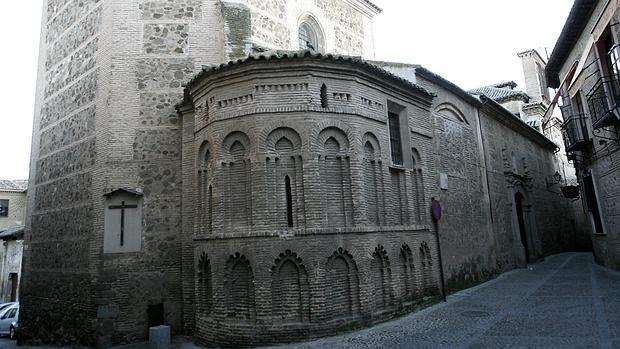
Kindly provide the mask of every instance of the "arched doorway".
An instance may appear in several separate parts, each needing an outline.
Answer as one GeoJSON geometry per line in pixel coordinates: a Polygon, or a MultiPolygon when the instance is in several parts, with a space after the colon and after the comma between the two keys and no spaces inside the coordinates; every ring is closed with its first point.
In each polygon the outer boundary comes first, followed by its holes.
{"type": "Polygon", "coordinates": [[[521,241],[524,248],[526,263],[530,264],[530,250],[528,242],[528,236],[526,228],[525,220],[524,207],[524,196],[520,192],[516,192],[514,196],[515,203],[516,207],[516,211],[521,241]]]}

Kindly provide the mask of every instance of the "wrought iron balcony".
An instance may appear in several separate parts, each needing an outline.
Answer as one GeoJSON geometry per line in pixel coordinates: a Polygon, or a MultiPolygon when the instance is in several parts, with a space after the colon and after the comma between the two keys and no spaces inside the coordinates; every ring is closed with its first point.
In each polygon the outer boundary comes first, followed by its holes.
{"type": "Polygon", "coordinates": [[[615,124],[620,123],[620,75],[614,75],[612,76],[602,77],[597,81],[591,90],[586,96],[592,122],[593,129],[597,129],[615,124]]]}
{"type": "Polygon", "coordinates": [[[562,131],[566,149],[567,152],[582,150],[587,147],[590,142],[587,125],[587,116],[584,114],[577,114],[575,115],[565,116],[565,121],[562,127],[562,131]]]}

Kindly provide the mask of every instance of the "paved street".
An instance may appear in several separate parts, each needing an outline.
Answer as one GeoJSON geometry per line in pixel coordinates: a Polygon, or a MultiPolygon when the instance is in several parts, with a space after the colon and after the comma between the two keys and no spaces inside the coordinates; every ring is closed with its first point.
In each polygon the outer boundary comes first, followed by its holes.
{"type": "Polygon", "coordinates": [[[0,349],[4,349],[15,348],[15,341],[13,340],[11,340],[5,337],[0,337],[0,349]]]}
{"type": "MultiPolygon", "coordinates": [[[[422,311],[375,327],[344,335],[295,345],[271,347],[275,349],[354,348],[430,348],[531,348],[550,349],[589,348],[620,348],[620,274],[595,265],[590,254],[567,253],[550,257],[528,269],[519,269],[502,275],[496,279],[474,288],[463,291],[448,298],[448,302],[440,304],[422,311]]],[[[15,342],[2,337],[0,341],[0,349],[15,348],[15,342]]],[[[138,344],[123,347],[137,349],[147,348],[147,343],[138,344]]],[[[180,349],[197,349],[193,345],[186,343],[180,349]]]]}
{"type": "Polygon", "coordinates": [[[550,257],[528,269],[521,269],[507,273],[492,281],[449,297],[448,302],[376,327],[349,334],[301,344],[276,348],[304,349],[315,348],[482,348],[562,348],[620,348],[620,273],[612,272],[595,265],[590,254],[567,253],[550,257]]]}

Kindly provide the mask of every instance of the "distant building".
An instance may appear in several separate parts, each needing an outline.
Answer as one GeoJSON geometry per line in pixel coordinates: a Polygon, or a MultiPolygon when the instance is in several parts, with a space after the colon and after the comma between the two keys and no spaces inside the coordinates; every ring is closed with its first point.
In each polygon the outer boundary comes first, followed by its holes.
{"type": "Polygon", "coordinates": [[[2,246],[0,246],[0,302],[14,301],[18,300],[19,294],[19,284],[23,251],[24,222],[26,215],[26,195],[27,181],[23,180],[12,181],[10,180],[0,180],[0,240],[2,240],[2,246]]]}
{"type": "Polygon", "coordinates": [[[26,217],[26,199],[27,181],[15,180],[0,180],[0,229],[24,225],[26,217]]]}
{"type": "Polygon", "coordinates": [[[595,258],[601,264],[620,270],[620,80],[620,25],[620,12],[617,1],[590,0],[576,0],[547,65],[546,76],[549,86],[559,90],[554,102],[559,102],[564,120],[562,127],[566,150],[576,169],[582,200],[587,209],[591,226],[595,258]]]}
{"type": "Polygon", "coordinates": [[[0,256],[1,260],[0,271],[0,302],[18,301],[19,297],[19,289],[23,251],[24,226],[0,229],[0,240],[2,240],[2,245],[0,248],[0,256]]]}
{"type": "Polygon", "coordinates": [[[577,182],[574,168],[570,165],[565,156],[566,152],[562,136],[562,121],[552,114],[543,125],[543,121],[551,103],[545,75],[546,62],[536,50],[532,49],[518,54],[522,61],[523,70],[526,88],[526,92],[516,89],[517,85],[514,81],[503,82],[470,90],[469,92],[475,95],[485,95],[498,103],[532,127],[542,133],[559,147],[554,155],[555,170],[561,177],[560,183],[557,183],[559,187],[574,186],[577,182]]]}

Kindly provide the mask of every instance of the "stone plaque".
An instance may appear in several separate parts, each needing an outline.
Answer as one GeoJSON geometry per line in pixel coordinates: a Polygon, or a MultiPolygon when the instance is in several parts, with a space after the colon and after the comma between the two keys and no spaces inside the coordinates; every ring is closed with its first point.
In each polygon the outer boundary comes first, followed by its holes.
{"type": "Polygon", "coordinates": [[[104,237],[104,253],[120,253],[137,252],[141,250],[142,230],[142,197],[139,193],[125,190],[117,190],[106,195],[105,206],[104,237]]]}

